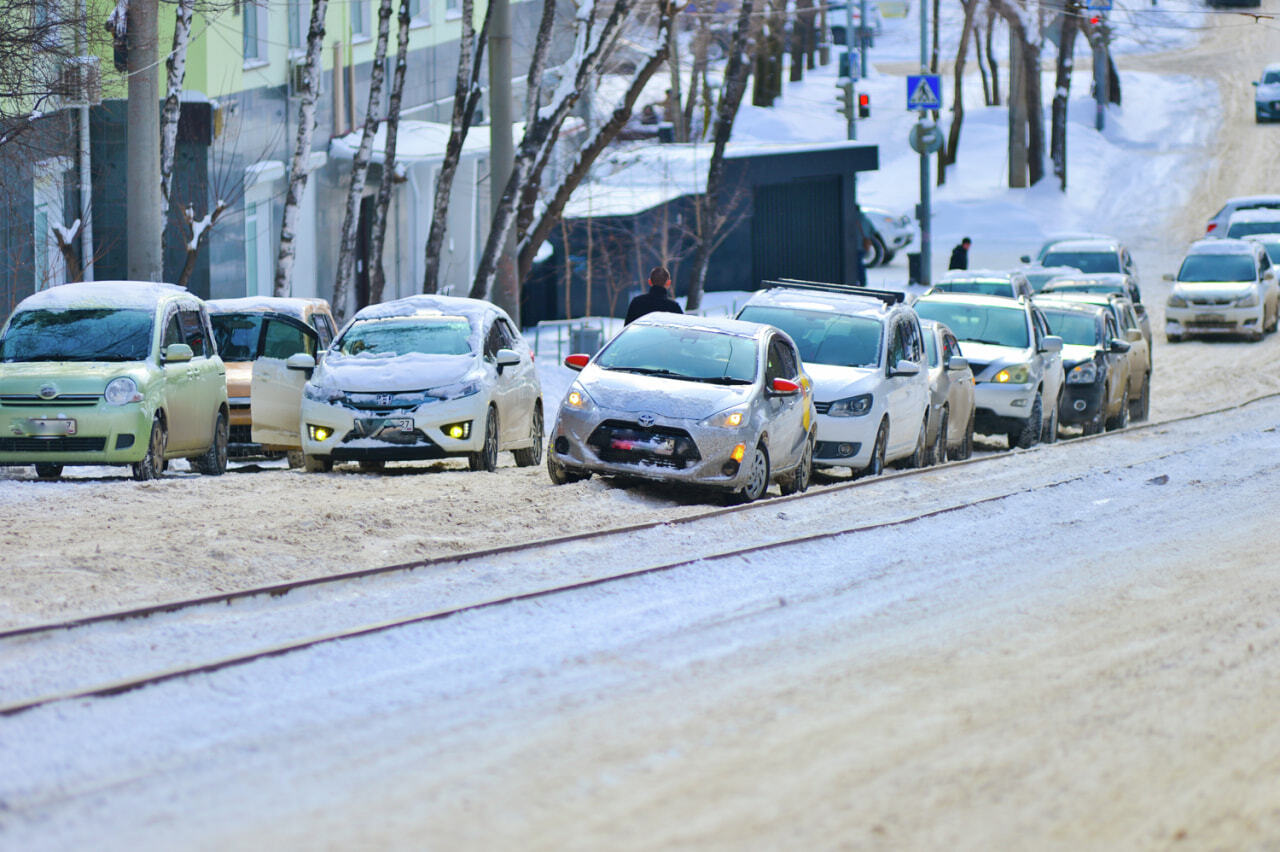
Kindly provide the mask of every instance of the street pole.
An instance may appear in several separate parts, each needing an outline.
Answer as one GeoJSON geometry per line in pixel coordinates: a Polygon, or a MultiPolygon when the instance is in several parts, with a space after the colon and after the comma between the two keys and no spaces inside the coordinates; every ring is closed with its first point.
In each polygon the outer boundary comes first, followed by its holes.
{"type": "Polygon", "coordinates": [[[1096,46],[1094,50],[1094,79],[1096,110],[1095,125],[1096,130],[1101,131],[1105,129],[1105,110],[1109,97],[1110,80],[1108,62],[1106,17],[1100,14],[1097,27],[1096,46]]]}
{"type": "Polygon", "coordinates": [[[854,77],[853,56],[854,34],[852,0],[845,0],[846,24],[845,33],[846,69],[848,73],[847,82],[845,86],[849,105],[847,116],[847,139],[851,141],[857,139],[856,123],[857,119],[856,90],[853,81],[854,77]]]}
{"type": "MultiPolygon", "coordinates": [[[[79,159],[81,226],[82,281],[90,282],[94,280],[94,251],[93,244],[89,100],[86,90],[84,103],[78,108],[79,130],[79,159]]],[[[77,12],[80,22],[76,35],[76,47],[77,57],[84,58],[88,56],[88,41],[86,0],[78,0],[77,12]]],[[[81,79],[87,83],[87,69],[84,70],[86,77],[81,79]]]]}
{"type": "Polygon", "coordinates": [[[127,273],[132,280],[160,281],[163,273],[161,251],[160,120],[158,41],[158,0],[135,0],[129,4],[127,18],[128,76],[126,189],[127,273]]]}
{"type": "MultiPolygon", "coordinates": [[[[514,154],[512,106],[512,22],[510,0],[493,0],[490,7],[489,60],[490,104],[490,170],[491,210],[498,211],[506,186],[514,169],[514,154]]],[[[511,228],[497,260],[492,301],[507,312],[518,328],[520,324],[520,303],[515,254],[515,229],[511,228]]]]}
{"type": "MultiPolygon", "coordinates": [[[[931,270],[932,256],[930,154],[922,149],[920,155],[920,202],[918,210],[918,217],[920,224],[920,284],[926,287],[931,286],[932,275],[931,270]]],[[[929,74],[928,57],[928,48],[927,5],[925,0],[920,0],[920,74],[929,74]]],[[[918,124],[924,125],[925,113],[921,112],[918,124]]]]}
{"type": "MultiPolygon", "coordinates": [[[[860,11],[861,25],[858,38],[860,62],[861,68],[860,78],[865,79],[868,75],[868,61],[867,57],[868,51],[867,39],[865,35],[868,31],[869,26],[868,21],[868,0],[860,0],[860,11]]],[[[848,4],[853,0],[847,0],[848,4]]]]}

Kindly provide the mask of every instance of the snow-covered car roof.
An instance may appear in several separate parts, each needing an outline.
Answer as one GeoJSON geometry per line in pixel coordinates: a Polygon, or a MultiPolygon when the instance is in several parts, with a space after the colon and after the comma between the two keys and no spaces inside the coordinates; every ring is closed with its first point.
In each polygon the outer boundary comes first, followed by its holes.
{"type": "Polygon", "coordinates": [[[1253,195],[1233,197],[1226,200],[1224,207],[1234,207],[1238,208],[1250,204],[1280,204],[1280,194],[1262,194],[1258,195],[1253,195]]]}
{"type": "Polygon", "coordinates": [[[1217,254],[1221,255],[1236,254],[1252,254],[1256,247],[1250,242],[1242,239],[1228,238],[1217,238],[1200,240],[1193,243],[1187,248],[1187,254],[1217,254]]]}
{"type": "Polygon", "coordinates": [[[1097,273],[1082,273],[1078,271],[1073,272],[1050,279],[1044,286],[1048,288],[1059,283],[1084,284],[1125,284],[1130,278],[1129,274],[1119,272],[1097,273]]]}
{"type": "Polygon", "coordinates": [[[1248,208],[1236,211],[1230,214],[1228,223],[1245,222],[1280,222],[1280,208],[1264,208],[1248,208]]]}
{"type": "Polygon", "coordinates": [[[1066,240],[1054,243],[1050,250],[1054,252],[1112,253],[1119,249],[1119,241],[1109,238],[1095,238],[1091,239],[1080,239],[1066,240]]]}
{"type": "Polygon", "coordinates": [[[729,334],[742,337],[759,338],[764,332],[773,327],[759,323],[738,320],[728,317],[701,316],[660,312],[654,312],[645,315],[634,321],[631,325],[653,325],[701,330],[729,334]]]}
{"type": "Polygon", "coordinates": [[[63,284],[39,291],[23,300],[14,311],[32,309],[55,310],[74,308],[97,308],[154,309],[161,301],[185,295],[195,301],[199,300],[186,289],[165,283],[133,281],[99,281],[63,284]]]}
{"type": "Polygon", "coordinates": [[[917,303],[953,303],[978,305],[987,307],[1012,308],[1018,308],[1025,304],[1024,300],[1013,300],[1007,297],[968,293],[934,292],[921,297],[917,303]]]}
{"type": "Polygon", "coordinates": [[[483,300],[452,296],[420,294],[367,306],[354,315],[353,320],[380,319],[420,315],[424,316],[445,314],[466,317],[474,322],[478,322],[490,314],[495,314],[505,317],[506,313],[492,303],[483,300]]]}
{"type": "Polygon", "coordinates": [[[952,270],[945,273],[939,281],[943,282],[958,281],[983,281],[1010,282],[1015,274],[1022,274],[1021,269],[1015,272],[986,269],[974,269],[972,270],[952,270]]]}
{"type": "Polygon", "coordinates": [[[207,300],[206,304],[211,314],[246,313],[258,313],[273,312],[292,316],[298,319],[305,319],[307,308],[328,310],[329,306],[326,300],[318,298],[251,296],[247,297],[207,300]]]}
{"type": "Polygon", "coordinates": [[[1082,271],[1075,267],[1059,265],[1051,266],[1044,266],[1037,264],[1031,264],[1019,268],[1018,271],[1026,275],[1035,274],[1037,275],[1049,273],[1064,275],[1078,275],[1082,271]]]}
{"type": "Polygon", "coordinates": [[[888,307],[883,300],[875,296],[844,292],[791,288],[783,286],[759,291],[749,300],[748,305],[784,306],[801,309],[838,311],[843,314],[864,316],[879,319],[887,314],[888,307]]]}

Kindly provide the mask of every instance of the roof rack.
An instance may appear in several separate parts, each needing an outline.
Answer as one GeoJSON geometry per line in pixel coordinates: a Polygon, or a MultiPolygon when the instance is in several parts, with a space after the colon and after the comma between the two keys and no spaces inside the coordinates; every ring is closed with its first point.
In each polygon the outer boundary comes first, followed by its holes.
{"type": "Polygon", "coordinates": [[[809,281],[789,278],[782,278],[774,280],[767,279],[762,282],[767,288],[782,287],[823,291],[874,298],[883,302],[888,306],[905,302],[905,293],[898,291],[879,290],[856,285],[809,281]]]}

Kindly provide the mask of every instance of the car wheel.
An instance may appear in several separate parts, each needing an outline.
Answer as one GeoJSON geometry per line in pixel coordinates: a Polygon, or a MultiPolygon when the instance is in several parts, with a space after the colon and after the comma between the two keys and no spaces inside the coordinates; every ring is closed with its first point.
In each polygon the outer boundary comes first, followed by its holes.
{"type": "Polygon", "coordinates": [[[1116,415],[1108,419],[1106,423],[1106,427],[1107,431],[1114,431],[1125,428],[1128,424],[1130,404],[1130,399],[1127,387],[1126,387],[1119,410],[1116,415]]]}
{"type": "Polygon", "coordinates": [[[780,482],[780,490],[783,496],[805,492],[809,487],[812,475],[813,449],[813,440],[806,440],[806,445],[801,460],[793,473],[780,482]]]}
{"type": "Polygon", "coordinates": [[[35,472],[38,479],[43,480],[55,480],[60,478],[64,467],[62,464],[48,463],[35,463],[35,472]]]}
{"type": "Polygon", "coordinates": [[[876,267],[885,263],[885,246],[881,237],[872,231],[868,238],[869,244],[863,255],[863,265],[868,268],[876,267]]]}
{"type": "Polygon", "coordinates": [[[946,462],[948,449],[947,438],[947,431],[949,427],[949,413],[945,406],[941,412],[937,435],[926,464],[942,464],[946,462]]]}
{"type": "Polygon", "coordinates": [[[734,502],[743,504],[750,503],[760,498],[766,493],[770,480],[770,465],[767,451],[763,443],[759,443],[751,455],[747,483],[734,494],[734,502]]]}
{"type": "Polygon", "coordinates": [[[333,458],[326,456],[319,456],[304,454],[303,459],[303,469],[308,473],[328,472],[332,471],[333,465],[333,458]]]}
{"type": "Polygon", "coordinates": [[[1166,341],[1169,343],[1178,343],[1183,340],[1183,336],[1174,334],[1175,335],[1166,334],[1166,341]]]}
{"type": "Polygon", "coordinates": [[[970,458],[973,455],[975,427],[975,413],[971,411],[971,414],[966,426],[964,437],[957,453],[956,458],[962,460],[970,458]]]}
{"type": "Polygon", "coordinates": [[[546,452],[546,465],[551,482],[555,485],[562,485],[584,480],[590,478],[590,473],[572,471],[565,467],[556,457],[551,447],[548,446],[546,452]]]}
{"type": "Polygon", "coordinates": [[[1150,395],[1150,375],[1148,372],[1144,377],[1140,396],[1138,400],[1134,402],[1130,412],[1130,419],[1137,422],[1145,421],[1149,418],[1150,395]]]}
{"type": "Polygon", "coordinates": [[[878,430],[869,464],[861,473],[865,476],[879,476],[884,472],[887,443],[888,419],[882,421],[878,430]]]}
{"type": "Polygon", "coordinates": [[[215,422],[213,442],[207,451],[200,456],[191,459],[192,467],[202,475],[219,476],[226,472],[227,464],[228,428],[226,416],[220,411],[215,422]]]}
{"type": "Polygon", "coordinates": [[[358,467],[361,472],[366,473],[382,473],[385,469],[385,461],[379,460],[363,460],[358,462],[358,467]]]}
{"type": "Polygon", "coordinates": [[[1105,410],[1107,401],[1110,397],[1110,387],[1104,387],[1102,395],[1099,401],[1098,408],[1094,416],[1083,424],[1083,434],[1087,436],[1101,433],[1104,428],[1105,410]]]}
{"type": "Polygon", "coordinates": [[[891,249],[886,248],[882,260],[882,265],[887,265],[892,262],[892,261],[896,255],[896,251],[891,249]]]}
{"type": "Polygon", "coordinates": [[[469,469],[473,471],[481,471],[496,472],[498,451],[498,424],[496,408],[490,406],[487,413],[484,440],[481,451],[468,454],[469,469]]]}
{"type": "Polygon", "coordinates": [[[1055,443],[1058,437],[1059,417],[1061,402],[1061,394],[1048,420],[1045,421],[1041,437],[1041,442],[1048,444],[1055,443]]]}
{"type": "Polygon", "coordinates": [[[141,461],[132,464],[132,475],[134,480],[143,481],[154,479],[159,477],[164,468],[164,455],[167,438],[164,426],[158,416],[153,421],[146,454],[141,461]]]}
{"type": "Polygon", "coordinates": [[[928,456],[931,450],[927,444],[927,413],[921,424],[914,450],[911,455],[906,458],[903,467],[914,469],[925,467],[928,463],[928,456]]]}
{"type": "Polygon", "coordinates": [[[531,419],[531,435],[532,443],[529,448],[512,451],[517,467],[529,467],[541,464],[542,458],[544,435],[544,421],[541,401],[537,401],[531,419]]]}
{"type": "Polygon", "coordinates": [[[1025,449],[1034,445],[1041,435],[1043,423],[1043,406],[1042,395],[1038,392],[1034,400],[1030,414],[1021,430],[1008,435],[1010,449],[1015,447],[1025,449]]]}
{"type": "Polygon", "coordinates": [[[290,469],[300,468],[304,466],[305,454],[300,450],[289,450],[286,454],[287,464],[290,469]]]}

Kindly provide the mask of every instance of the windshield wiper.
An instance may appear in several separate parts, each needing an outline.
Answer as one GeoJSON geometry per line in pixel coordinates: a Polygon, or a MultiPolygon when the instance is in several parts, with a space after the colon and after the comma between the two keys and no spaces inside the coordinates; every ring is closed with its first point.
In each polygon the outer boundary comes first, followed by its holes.
{"type": "Polygon", "coordinates": [[[966,342],[970,342],[982,344],[1002,346],[1010,346],[1011,344],[1002,341],[981,339],[970,339],[966,342]]]}
{"type": "Polygon", "coordinates": [[[752,384],[751,380],[742,379],[728,376],[711,376],[707,377],[686,377],[692,380],[707,383],[725,385],[747,385],[752,384]]]}
{"type": "Polygon", "coordinates": [[[612,369],[620,371],[643,375],[649,375],[688,380],[696,380],[694,377],[664,369],[636,367],[610,367],[606,369],[612,369]]]}

